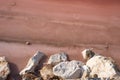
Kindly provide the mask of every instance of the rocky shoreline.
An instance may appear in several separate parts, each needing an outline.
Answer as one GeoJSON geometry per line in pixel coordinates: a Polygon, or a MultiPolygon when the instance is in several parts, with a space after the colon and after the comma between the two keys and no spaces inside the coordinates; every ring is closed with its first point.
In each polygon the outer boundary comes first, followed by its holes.
{"type": "MultiPolygon", "coordinates": [[[[22,79],[23,80],[120,80],[120,71],[116,63],[112,58],[103,56],[96,53],[90,49],[86,49],[81,52],[81,53],[86,62],[85,63],[81,61],[75,60],[69,60],[69,56],[66,54],[68,53],[62,52],[51,55],[46,63],[43,63],[41,62],[44,58],[46,55],[38,50],[29,60],[27,64],[23,70],[19,73],[22,79]],[[38,65],[42,63],[43,65],[42,68],[37,69],[38,65]]],[[[0,57],[0,80],[6,80],[11,71],[10,72],[9,64],[6,60],[5,57],[0,57]]]]}

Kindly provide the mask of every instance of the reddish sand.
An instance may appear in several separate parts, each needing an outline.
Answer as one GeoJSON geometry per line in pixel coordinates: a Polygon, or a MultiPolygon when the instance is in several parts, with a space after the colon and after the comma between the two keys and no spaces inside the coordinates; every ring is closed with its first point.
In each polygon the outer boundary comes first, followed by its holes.
{"type": "Polygon", "coordinates": [[[64,51],[68,53],[69,54],[71,59],[73,59],[82,60],[81,53],[82,50],[86,48],[94,48],[95,51],[100,53],[106,56],[109,56],[115,59],[119,65],[120,56],[119,52],[120,52],[120,20],[120,0],[68,0],[16,0],[0,0],[0,53],[1,57],[2,55],[6,56],[9,62],[11,62],[11,66],[12,72],[10,76],[10,77],[16,79],[14,80],[18,80],[19,75],[18,74],[19,70],[21,70],[26,64],[29,58],[38,50],[48,55],[53,54],[57,52],[64,51]],[[25,41],[29,41],[33,44],[31,45],[25,45],[25,41]]]}

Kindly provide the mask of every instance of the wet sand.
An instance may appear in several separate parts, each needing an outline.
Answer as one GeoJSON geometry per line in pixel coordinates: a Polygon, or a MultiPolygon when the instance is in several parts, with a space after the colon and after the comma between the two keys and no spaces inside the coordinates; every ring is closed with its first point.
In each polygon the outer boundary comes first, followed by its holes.
{"type": "Polygon", "coordinates": [[[47,55],[53,54],[60,51],[64,51],[68,53],[70,55],[70,59],[72,59],[83,60],[81,56],[81,51],[86,48],[94,48],[95,51],[102,54],[106,56],[109,56],[115,59],[119,65],[120,55],[119,53],[120,51],[120,1],[118,0],[68,0],[18,0],[1,0],[0,3],[0,53],[1,57],[3,55],[7,57],[9,62],[11,62],[12,74],[9,76],[17,80],[18,80],[18,73],[26,64],[28,60],[38,49],[47,55]],[[26,45],[25,42],[28,41],[32,43],[32,45],[26,45]]]}

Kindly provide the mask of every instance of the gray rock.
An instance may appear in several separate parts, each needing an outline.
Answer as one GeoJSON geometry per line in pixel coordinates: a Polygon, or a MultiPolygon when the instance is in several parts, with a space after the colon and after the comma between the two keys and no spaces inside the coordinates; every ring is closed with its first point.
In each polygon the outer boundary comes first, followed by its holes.
{"type": "Polygon", "coordinates": [[[73,60],[69,62],[68,61],[64,62],[62,62],[53,67],[53,73],[57,76],[59,76],[65,79],[76,79],[81,77],[84,70],[82,66],[84,65],[82,62],[73,60]]]}
{"type": "Polygon", "coordinates": [[[68,59],[68,57],[66,53],[62,52],[61,53],[55,54],[50,56],[49,61],[48,59],[48,64],[55,64],[61,62],[69,60],[68,59]]]}
{"type": "Polygon", "coordinates": [[[10,70],[9,65],[4,56],[2,57],[0,57],[0,80],[6,80],[8,75],[10,74],[10,70]]]}
{"type": "Polygon", "coordinates": [[[34,73],[34,71],[36,67],[39,63],[40,59],[41,61],[45,55],[41,52],[37,51],[34,55],[34,56],[30,58],[26,66],[20,73],[21,76],[25,74],[30,72],[33,73],[34,73]]]}

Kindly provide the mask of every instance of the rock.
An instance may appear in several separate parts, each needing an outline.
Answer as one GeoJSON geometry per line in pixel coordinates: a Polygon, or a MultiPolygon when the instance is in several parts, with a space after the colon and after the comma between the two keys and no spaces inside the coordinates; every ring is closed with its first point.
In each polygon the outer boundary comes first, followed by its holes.
{"type": "Polygon", "coordinates": [[[40,77],[38,77],[33,80],[44,80],[40,77]]]}
{"type": "Polygon", "coordinates": [[[43,67],[40,71],[41,76],[44,80],[48,80],[53,77],[54,77],[53,71],[52,70],[53,66],[51,64],[47,64],[44,66],[43,67]]]}
{"type": "Polygon", "coordinates": [[[22,80],[34,80],[38,77],[33,73],[27,72],[23,75],[22,76],[22,80]]]}
{"type": "Polygon", "coordinates": [[[83,80],[87,80],[89,77],[90,72],[91,72],[89,67],[85,65],[83,66],[82,66],[84,70],[84,71],[81,78],[83,80]]]}
{"type": "Polygon", "coordinates": [[[73,60],[69,62],[68,61],[64,62],[62,62],[53,67],[53,73],[57,76],[59,76],[65,79],[76,79],[81,77],[84,70],[82,66],[84,65],[82,62],[73,60]]]}
{"type": "MultiPolygon", "coordinates": [[[[41,52],[39,52],[39,51],[35,53],[34,56],[30,58],[26,66],[20,73],[21,76],[24,76],[26,74],[30,72],[30,73],[34,73],[35,71],[34,72],[35,69],[38,65],[40,60],[42,60],[45,55],[41,52]]],[[[23,77],[23,78],[24,78],[25,77],[23,77]]]]}
{"type": "Polygon", "coordinates": [[[31,45],[31,43],[27,41],[27,42],[24,43],[27,45],[31,45]]]}
{"type": "Polygon", "coordinates": [[[62,52],[61,53],[55,54],[50,56],[49,61],[48,59],[48,64],[53,64],[53,65],[60,62],[67,61],[68,59],[68,57],[66,53],[62,52]]]}
{"type": "Polygon", "coordinates": [[[0,80],[6,80],[8,75],[10,74],[10,70],[9,65],[4,56],[2,57],[0,57],[0,80]]]}
{"type": "Polygon", "coordinates": [[[91,72],[90,73],[89,77],[96,78],[96,75],[99,79],[100,78],[104,80],[105,80],[110,78],[111,80],[110,76],[111,77],[117,74],[118,73],[117,70],[118,72],[117,68],[118,69],[116,64],[114,60],[111,58],[105,57],[101,55],[96,54],[90,49],[84,49],[86,50],[82,51],[83,58],[88,61],[86,63],[86,64],[89,68],[90,67],[91,72]]]}
{"type": "Polygon", "coordinates": [[[54,75],[53,72],[53,65],[51,64],[47,64],[44,66],[43,67],[40,71],[41,76],[43,79],[44,80],[61,80],[63,79],[59,77],[54,75]]]}
{"type": "Polygon", "coordinates": [[[120,73],[115,75],[109,78],[112,80],[120,80],[120,73]]]}
{"type": "Polygon", "coordinates": [[[113,76],[117,74],[116,69],[116,65],[112,59],[99,55],[96,55],[92,57],[92,58],[87,61],[86,65],[89,67],[90,67],[91,71],[90,75],[93,76],[96,74],[97,74],[99,78],[107,78],[111,76],[113,76]]]}
{"type": "Polygon", "coordinates": [[[35,75],[35,73],[27,72],[22,76],[22,80],[44,80],[39,76],[35,75]]]}
{"type": "Polygon", "coordinates": [[[82,55],[85,60],[88,60],[94,56],[96,54],[90,49],[86,49],[82,51],[82,55]]]}
{"type": "Polygon", "coordinates": [[[85,80],[83,79],[63,79],[66,80],[85,80]]]}

